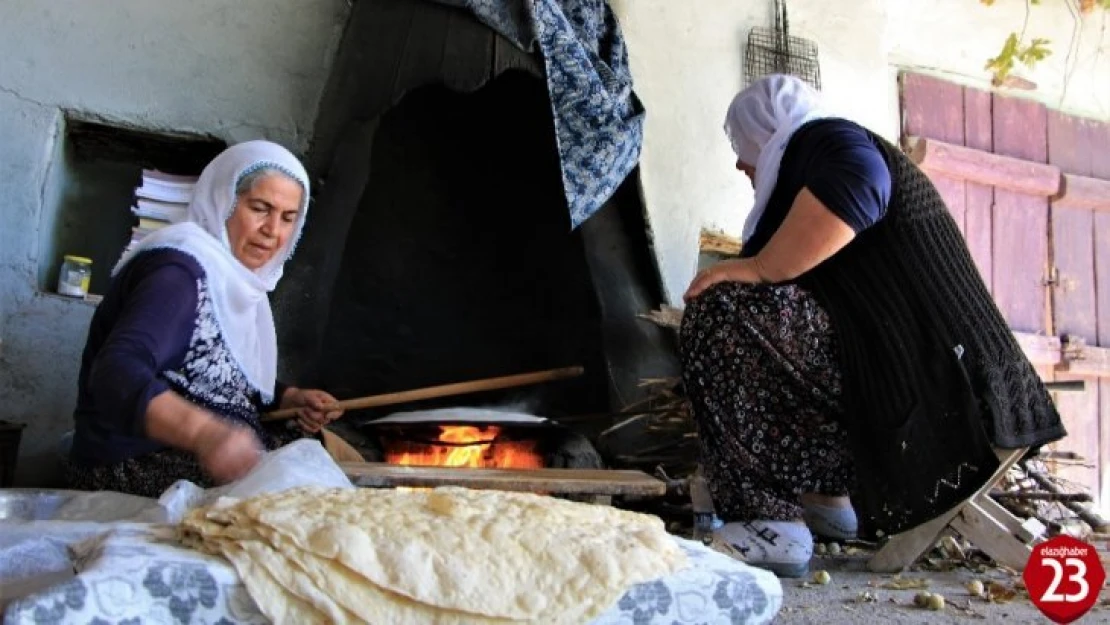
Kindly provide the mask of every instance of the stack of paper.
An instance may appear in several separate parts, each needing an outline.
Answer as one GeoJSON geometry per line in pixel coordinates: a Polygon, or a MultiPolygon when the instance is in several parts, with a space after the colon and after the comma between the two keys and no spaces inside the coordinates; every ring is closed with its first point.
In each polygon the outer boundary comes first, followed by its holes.
{"type": "Polygon", "coordinates": [[[123,253],[126,253],[145,237],[163,227],[183,220],[198,177],[167,174],[156,170],[143,170],[141,185],[135,189],[135,202],[131,209],[132,213],[137,217],[137,225],[132,228],[132,238],[123,253]]]}

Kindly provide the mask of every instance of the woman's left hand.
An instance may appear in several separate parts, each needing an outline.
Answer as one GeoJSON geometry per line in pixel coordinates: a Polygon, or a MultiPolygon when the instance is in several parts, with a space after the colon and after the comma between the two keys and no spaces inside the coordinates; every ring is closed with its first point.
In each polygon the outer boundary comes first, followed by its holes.
{"type": "Polygon", "coordinates": [[[710,287],[721,282],[735,282],[755,284],[764,282],[757,265],[752,258],[743,258],[719,262],[697,274],[684,295],[684,300],[688,302],[710,287]]]}
{"type": "Polygon", "coordinates": [[[292,388],[286,395],[287,408],[298,408],[297,419],[298,424],[304,432],[312,434],[319,432],[324,426],[342,416],[343,410],[327,410],[327,407],[334,405],[337,401],[333,396],[323,390],[292,388]]]}

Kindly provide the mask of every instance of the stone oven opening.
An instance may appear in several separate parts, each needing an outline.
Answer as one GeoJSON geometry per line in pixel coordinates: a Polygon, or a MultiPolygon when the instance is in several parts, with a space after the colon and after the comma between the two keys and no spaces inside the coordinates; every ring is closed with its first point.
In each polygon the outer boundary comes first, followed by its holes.
{"type": "Polygon", "coordinates": [[[354,5],[319,111],[307,161],[316,178],[314,202],[304,236],[274,299],[284,380],[322,388],[343,399],[580,365],[585,375],[536,385],[350,412],[344,430],[372,461],[450,463],[503,464],[510,451],[537,467],[599,467],[604,464],[590,440],[611,423],[606,417],[643,396],[642,380],[676,372],[670,333],[639,317],[663,301],[634,173],[587,221],[573,229],[563,182],[552,101],[541,54],[520,49],[465,10],[433,2],[362,0],[354,5]]]}
{"type": "Polygon", "coordinates": [[[441,383],[579,365],[594,373],[556,385],[489,393],[475,401],[513,401],[523,393],[548,411],[563,414],[607,408],[598,301],[579,233],[572,233],[563,198],[549,105],[542,80],[522,72],[506,72],[473,93],[458,93],[439,85],[414,89],[382,117],[371,148],[369,177],[346,235],[323,337],[320,374],[338,396],[362,396],[386,389],[417,388],[441,383]]]}

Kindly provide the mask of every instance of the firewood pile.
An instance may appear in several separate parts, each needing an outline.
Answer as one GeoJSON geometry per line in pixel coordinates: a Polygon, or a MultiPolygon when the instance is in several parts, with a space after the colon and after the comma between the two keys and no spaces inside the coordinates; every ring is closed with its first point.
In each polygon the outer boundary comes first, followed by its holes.
{"type": "Polygon", "coordinates": [[[697,462],[697,444],[695,427],[688,402],[682,393],[681,384],[677,378],[645,380],[640,385],[650,389],[650,395],[644,400],[626,408],[619,414],[618,421],[599,436],[599,445],[609,461],[620,468],[637,469],[652,474],[664,474],[673,479],[685,479],[695,471],[697,462]]]}
{"type": "Polygon", "coordinates": [[[674,534],[687,535],[692,531],[693,512],[689,492],[689,479],[697,469],[698,447],[694,423],[688,403],[682,392],[681,383],[677,378],[643,380],[641,384],[649,390],[645,399],[627,407],[616,416],[613,424],[598,436],[596,445],[609,466],[613,468],[639,470],[665,481],[668,486],[665,497],[622,501],[622,507],[656,515],[665,520],[674,534]]]}
{"type": "Polygon", "coordinates": [[[990,493],[993,498],[1020,518],[1035,518],[1047,527],[1049,536],[1066,534],[1085,539],[1096,533],[1103,534],[1110,530],[1108,522],[1088,506],[1093,497],[1083,486],[1072,483],[1054,474],[1049,465],[1064,462],[1082,462],[1082,458],[1070,453],[1059,454],[1043,450],[1041,455],[1029,458],[1015,465],[990,493]]]}

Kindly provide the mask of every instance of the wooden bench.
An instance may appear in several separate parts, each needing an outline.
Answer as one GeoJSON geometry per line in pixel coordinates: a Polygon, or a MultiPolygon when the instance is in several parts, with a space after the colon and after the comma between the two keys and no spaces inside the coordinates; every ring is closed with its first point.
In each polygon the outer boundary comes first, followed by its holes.
{"type": "Polygon", "coordinates": [[[469,488],[584,496],[588,496],[596,503],[608,504],[615,495],[650,497],[663,496],[666,492],[666,483],[639,471],[629,470],[579,469],[504,469],[459,467],[413,466],[379,463],[344,462],[338,464],[356,486],[377,488],[392,487],[432,488],[440,486],[457,486],[469,488]]]}

